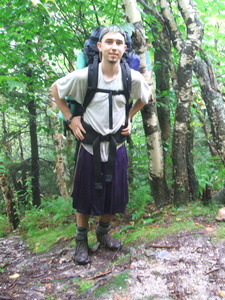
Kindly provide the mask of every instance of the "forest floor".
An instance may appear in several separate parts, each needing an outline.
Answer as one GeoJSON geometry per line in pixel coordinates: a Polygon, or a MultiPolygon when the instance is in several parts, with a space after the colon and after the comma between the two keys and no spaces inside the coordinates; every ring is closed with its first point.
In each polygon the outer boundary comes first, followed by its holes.
{"type": "Polygon", "coordinates": [[[125,246],[117,252],[111,252],[101,248],[90,254],[91,263],[85,266],[78,266],[73,261],[74,246],[71,246],[71,241],[59,241],[55,247],[49,251],[38,254],[31,252],[25,242],[21,240],[20,236],[11,236],[0,239],[0,299],[47,300],[91,299],[118,300],[155,299],[177,299],[182,300],[191,299],[206,300],[225,298],[225,242],[213,239],[218,222],[205,223],[203,217],[193,220],[199,224],[198,230],[192,231],[182,231],[172,235],[160,238],[150,243],[139,243],[125,246]]]}

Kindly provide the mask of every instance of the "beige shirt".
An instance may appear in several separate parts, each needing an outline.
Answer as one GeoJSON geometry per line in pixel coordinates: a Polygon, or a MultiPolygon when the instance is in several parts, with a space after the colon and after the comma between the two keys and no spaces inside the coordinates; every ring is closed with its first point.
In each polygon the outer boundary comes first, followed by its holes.
{"type": "MultiPolygon", "coordinates": [[[[84,113],[84,121],[91,125],[96,132],[98,132],[104,136],[105,135],[116,133],[125,121],[125,112],[126,100],[123,94],[113,96],[113,128],[109,130],[109,94],[97,92],[84,113]]],[[[67,96],[71,97],[81,104],[83,103],[87,88],[88,67],[83,69],[77,70],[56,81],[59,95],[62,100],[67,96]]],[[[150,92],[150,88],[142,75],[138,72],[132,69],[131,70],[131,76],[132,82],[131,87],[130,100],[135,99],[141,99],[144,104],[148,103],[150,92]]],[[[108,81],[104,80],[101,68],[99,63],[98,88],[110,90],[123,90],[121,69],[115,79],[108,81]]],[[[101,142],[101,161],[108,161],[108,142],[101,142]]],[[[92,145],[84,145],[86,150],[93,154],[92,145]]]]}

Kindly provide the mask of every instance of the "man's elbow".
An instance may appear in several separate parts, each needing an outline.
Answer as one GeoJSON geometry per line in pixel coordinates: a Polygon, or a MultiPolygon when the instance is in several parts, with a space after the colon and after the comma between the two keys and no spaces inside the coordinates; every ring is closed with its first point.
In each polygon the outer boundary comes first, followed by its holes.
{"type": "Polygon", "coordinates": [[[56,83],[54,83],[51,85],[51,89],[50,87],[53,97],[56,98],[58,97],[58,91],[56,83]]]}
{"type": "Polygon", "coordinates": [[[55,82],[50,86],[52,87],[50,87],[52,92],[56,91],[57,89],[56,83],[55,82]]]}

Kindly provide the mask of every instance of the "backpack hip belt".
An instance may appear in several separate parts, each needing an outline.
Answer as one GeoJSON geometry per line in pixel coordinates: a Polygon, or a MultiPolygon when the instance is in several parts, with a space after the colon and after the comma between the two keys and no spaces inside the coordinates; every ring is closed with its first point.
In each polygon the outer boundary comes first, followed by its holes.
{"type": "Polygon", "coordinates": [[[101,162],[100,147],[100,143],[104,141],[108,141],[109,143],[109,155],[107,165],[105,182],[112,182],[115,164],[117,145],[124,142],[126,140],[126,136],[122,136],[121,133],[122,127],[114,134],[109,134],[104,136],[98,133],[93,129],[91,125],[88,124],[82,120],[82,124],[86,132],[84,136],[84,140],[82,140],[82,143],[87,144],[91,144],[93,147],[94,170],[95,178],[95,189],[97,190],[101,190],[102,188],[102,177],[101,162]]]}

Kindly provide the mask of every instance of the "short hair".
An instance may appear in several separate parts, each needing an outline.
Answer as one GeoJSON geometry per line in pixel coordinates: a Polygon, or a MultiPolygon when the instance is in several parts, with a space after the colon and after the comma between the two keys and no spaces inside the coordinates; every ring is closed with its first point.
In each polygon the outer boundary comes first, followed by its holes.
{"type": "Polygon", "coordinates": [[[104,28],[101,32],[99,36],[99,41],[100,43],[104,35],[110,32],[121,33],[119,34],[123,35],[125,41],[126,37],[126,35],[124,31],[120,26],[116,25],[112,24],[114,25],[110,25],[104,28]]]}

